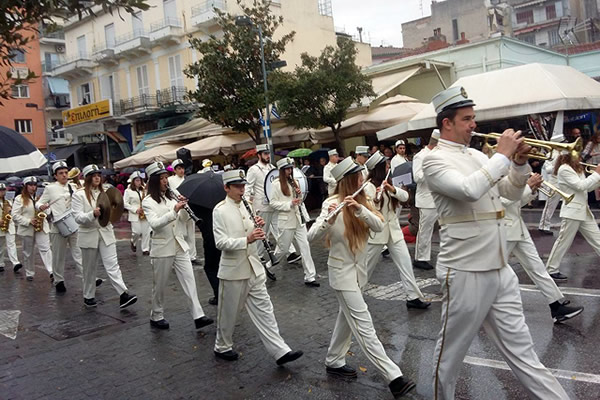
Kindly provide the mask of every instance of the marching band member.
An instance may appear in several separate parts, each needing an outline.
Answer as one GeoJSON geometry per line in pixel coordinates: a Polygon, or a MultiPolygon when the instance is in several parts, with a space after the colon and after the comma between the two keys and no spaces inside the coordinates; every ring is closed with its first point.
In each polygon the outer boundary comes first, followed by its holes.
{"type": "Polygon", "coordinates": [[[331,196],[334,192],[337,184],[335,180],[331,174],[331,169],[337,165],[339,159],[338,150],[334,149],[328,151],[329,160],[328,164],[325,165],[323,169],[323,181],[327,184],[328,196],[331,196]]]}
{"type": "Polygon", "coordinates": [[[123,280],[117,256],[116,240],[111,222],[103,227],[99,224],[100,209],[97,204],[99,196],[103,191],[101,171],[96,165],[90,164],[83,169],[84,183],[84,188],[77,191],[72,197],[72,209],[76,222],[80,225],[78,233],[78,244],[81,249],[83,265],[83,291],[84,303],[86,307],[97,307],[95,297],[96,287],[95,280],[99,255],[111,283],[120,297],[120,308],[128,307],[137,301],[137,296],[130,294],[123,280]]]}
{"type": "Polygon", "coordinates": [[[212,167],[213,163],[210,159],[204,159],[202,162],[202,166],[203,168],[196,173],[205,173],[211,171],[212,171],[212,167]]]}
{"type": "MultiPolygon", "coordinates": [[[[541,216],[538,229],[541,233],[548,235],[553,235],[551,228],[551,219],[561,199],[560,195],[555,194],[548,198],[547,197],[541,216]]],[[[544,180],[554,185],[558,185],[558,181],[554,171],[557,160],[560,154],[557,150],[552,150],[551,157],[550,159],[545,161],[542,167],[543,176],[544,180]]]]}
{"type": "MultiPolygon", "coordinates": [[[[200,264],[197,260],[197,255],[195,230],[196,226],[194,220],[190,218],[185,209],[181,214],[188,217],[186,224],[186,229],[185,238],[188,245],[188,251],[192,264],[198,265],[200,264]]],[[[181,159],[177,159],[170,163],[176,173],[168,178],[169,187],[177,194],[180,193],[176,190],[185,179],[185,169],[183,161],[181,159]]]]}
{"type": "Polygon", "coordinates": [[[521,216],[521,208],[537,197],[537,190],[542,183],[541,175],[533,174],[528,180],[520,200],[511,200],[501,197],[506,213],[505,218],[507,234],[507,254],[514,254],[527,274],[548,301],[551,311],[551,315],[555,323],[564,321],[578,315],[583,311],[583,307],[572,307],[561,301],[564,297],[554,281],[550,276],[543,263],[532,240],[526,225],[521,216]]]}
{"type": "Polygon", "coordinates": [[[499,137],[496,154],[489,158],[479,151],[468,147],[473,132],[476,127],[474,105],[462,87],[452,87],[436,95],[432,100],[437,116],[437,125],[442,134],[438,144],[424,159],[423,171],[437,207],[440,225],[440,251],[436,266],[437,278],[442,284],[443,297],[441,321],[441,328],[435,350],[434,399],[454,399],[455,388],[463,360],[473,339],[482,326],[531,397],[542,399],[568,399],[567,395],[556,379],[539,361],[524,316],[517,276],[507,265],[506,230],[503,222],[504,212],[499,196],[512,200],[519,200],[531,171],[525,154],[529,149],[518,133],[509,128],[499,137]]]}
{"type": "Polygon", "coordinates": [[[13,212],[13,218],[17,225],[17,234],[22,238],[26,277],[27,281],[32,281],[35,275],[34,254],[34,246],[37,246],[42,261],[52,280],[53,279],[52,262],[52,252],[50,248],[49,232],[50,230],[48,222],[44,214],[37,218],[38,213],[35,208],[35,197],[37,189],[37,178],[30,176],[23,179],[24,187],[22,193],[15,198],[13,212]]]}
{"type": "Polygon", "coordinates": [[[174,269],[178,279],[187,298],[189,307],[197,330],[215,322],[206,316],[199,302],[193,269],[188,252],[188,244],[184,237],[187,230],[186,224],[189,218],[188,214],[181,211],[188,203],[182,195],[177,199],[173,198],[169,187],[168,174],[161,162],[154,162],[145,169],[148,177],[147,195],[142,202],[143,211],[152,230],[150,255],[153,273],[152,307],[150,325],[159,329],[169,329],[169,324],[164,317],[164,311],[163,307],[164,293],[171,271],[174,269]]]}
{"type": "Polygon", "coordinates": [[[266,275],[257,250],[257,241],[266,238],[264,230],[254,225],[264,226],[264,220],[257,215],[254,222],[242,199],[247,181],[243,170],[232,170],[223,173],[223,180],[227,197],[214,208],[213,215],[214,236],[216,245],[222,252],[218,275],[220,281],[218,307],[218,320],[217,333],[214,351],[216,357],[229,361],[237,360],[239,356],[233,349],[233,334],[239,312],[244,305],[258,331],[260,338],[268,352],[276,361],[279,366],[295,360],[303,355],[302,351],[292,351],[280,335],[272,304],[265,285],[266,275]]]}
{"type": "Polygon", "coordinates": [[[387,158],[378,150],[367,160],[366,165],[370,172],[369,176],[371,180],[365,188],[364,192],[368,199],[375,200],[375,208],[383,215],[384,227],[381,232],[375,232],[369,236],[367,248],[367,266],[368,278],[370,279],[375,268],[381,258],[381,250],[386,245],[393,261],[399,272],[408,296],[407,308],[427,309],[432,303],[420,301],[424,297],[416,282],[412,267],[410,254],[406,245],[403,234],[396,216],[396,208],[399,207],[399,202],[404,202],[408,200],[408,192],[398,187],[393,186],[385,179],[387,172],[387,158]]]}
{"type": "Polygon", "coordinates": [[[4,271],[4,252],[7,251],[10,260],[13,265],[14,272],[17,272],[24,266],[19,262],[16,248],[15,233],[15,226],[11,214],[12,204],[6,197],[6,186],[4,183],[0,183],[0,251],[0,272],[4,271]]]}
{"type": "Polygon", "coordinates": [[[146,194],[141,175],[139,171],[134,171],[130,177],[130,186],[125,190],[124,199],[124,206],[128,213],[128,220],[131,224],[132,233],[132,237],[130,242],[131,250],[136,253],[138,240],[141,240],[142,249],[143,255],[149,255],[150,243],[150,228],[142,208],[142,201],[146,194]]]}
{"type": "MultiPolygon", "coordinates": [[[[54,222],[70,213],[71,213],[71,203],[74,190],[68,181],[68,173],[69,169],[67,165],[64,161],[57,161],[52,166],[53,174],[56,181],[46,186],[42,195],[37,203],[39,210],[51,216],[54,222]]],[[[82,261],[82,254],[77,242],[78,234],[74,232],[67,236],[63,236],[58,229],[53,223],[50,229],[50,237],[52,253],[52,267],[56,292],[61,293],[67,292],[64,282],[65,259],[67,244],[70,248],[72,257],[79,273],[83,276],[82,261]]],[[[102,279],[96,278],[96,286],[102,285],[102,279]]]]}
{"type": "Polygon", "coordinates": [[[396,155],[391,159],[390,163],[390,167],[393,172],[397,166],[401,165],[408,161],[406,157],[406,145],[404,140],[400,139],[395,142],[395,149],[396,155]]]}
{"type": "Polygon", "coordinates": [[[579,162],[579,158],[574,158],[566,151],[560,155],[555,168],[555,173],[558,178],[559,188],[564,191],[575,195],[574,199],[568,204],[563,203],[560,211],[561,225],[558,237],[554,244],[547,262],[546,267],[552,278],[559,282],[567,280],[567,276],[560,273],[559,269],[561,261],[571,245],[578,231],[596,252],[600,256],[600,231],[588,203],[587,193],[600,187],[600,164],[586,179],[583,166],[579,162]]]}
{"type": "Polygon", "coordinates": [[[417,268],[428,270],[435,268],[430,264],[431,256],[431,243],[434,226],[437,219],[437,213],[433,199],[424,176],[422,166],[423,160],[437,144],[440,134],[439,129],[434,129],[431,135],[428,145],[416,154],[413,158],[413,165],[412,163],[414,181],[417,185],[415,199],[415,205],[418,209],[419,215],[419,225],[416,239],[415,250],[415,260],[412,264],[417,268]]]}
{"type": "Polygon", "coordinates": [[[302,214],[302,196],[298,182],[293,177],[294,162],[292,158],[286,157],[277,162],[277,167],[279,170],[279,178],[272,182],[272,191],[270,204],[277,212],[279,235],[277,239],[277,246],[275,252],[275,257],[279,262],[283,257],[288,255],[289,247],[294,239],[301,255],[304,272],[304,279],[305,285],[313,287],[319,287],[320,285],[316,280],[316,271],[307,237],[307,232],[305,223],[302,214]],[[291,187],[289,181],[294,179],[295,187],[291,187]]]}
{"type": "Polygon", "coordinates": [[[353,199],[351,195],[363,184],[362,172],[364,167],[356,163],[348,156],[331,170],[337,184],[335,194],[324,201],[320,215],[309,231],[309,240],[313,241],[325,239],[330,248],[328,262],[329,279],[330,285],[334,290],[340,306],[332,337],[325,362],[327,373],[333,376],[348,378],[357,378],[357,373],[355,369],[347,365],[345,359],[351,344],[351,338],[353,334],[360,348],[388,383],[394,397],[398,398],[414,388],[415,384],[411,380],[404,378],[400,369],[386,354],[384,349],[376,334],[370,313],[361,292],[368,280],[366,246],[370,231],[381,232],[384,228],[384,223],[381,215],[375,211],[364,193],[359,194],[353,199]],[[328,219],[328,215],[343,201],[345,206],[337,217],[328,219]]]}
{"type": "Polygon", "coordinates": [[[367,178],[368,176],[368,170],[366,166],[366,163],[369,157],[370,157],[369,148],[368,146],[356,146],[355,150],[356,158],[356,162],[362,167],[363,167],[362,173],[364,182],[367,178]]]}

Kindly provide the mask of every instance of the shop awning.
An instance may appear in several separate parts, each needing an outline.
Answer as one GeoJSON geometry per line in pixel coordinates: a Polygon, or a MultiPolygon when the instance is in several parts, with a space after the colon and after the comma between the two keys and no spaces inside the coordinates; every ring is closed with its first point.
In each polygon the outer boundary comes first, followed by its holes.
{"type": "Polygon", "coordinates": [[[366,99],[362,99],[362,105],[371,107],[379,104],[385,100],[398,94],[399,88],[402,84],[415,75],[424,67],[420,66],[415,66],[413,67],[394,72],[371,77],[373,89],[376,94],[376,98],[372,100],[366,99]]]}
{"type": "Polygon", "coordinates": [[[69,88],[69,84],[67,80],[59,78],[51,77],[47,78],[48,85],[50,92],[54,95],[70,95],[69,88]]]}
{"type": "Polygon", "coordinates": [[[157,136],[162,134],[174,128],[172,127],[166,127],[168,128],[154,130],[145,132],[142,138],[133,151],[133,155],[140,152],[146,150],[146,141],[157,136]]]}
{"type": "Polygon", "coordinates": [[[51,148],[50,154],[51,153],[50,157],[55,159],[56,160],[65,160],[67,159],[83,146],[82,144],[75,144],[77,145],[73,145],[55,148],[51,148]]]}

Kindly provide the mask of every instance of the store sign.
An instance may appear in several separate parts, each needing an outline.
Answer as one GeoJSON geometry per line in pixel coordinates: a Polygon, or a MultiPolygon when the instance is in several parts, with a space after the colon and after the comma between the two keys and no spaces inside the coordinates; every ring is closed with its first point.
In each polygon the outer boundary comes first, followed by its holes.
{"type": "Polygon", "coordinates": [[[109,117],[113,115],[112,104],[111,99],[107,99],[101,101],[67,110],[62,112],[63,125],[64,127],[71,126],[104,118],[109,117]]]}

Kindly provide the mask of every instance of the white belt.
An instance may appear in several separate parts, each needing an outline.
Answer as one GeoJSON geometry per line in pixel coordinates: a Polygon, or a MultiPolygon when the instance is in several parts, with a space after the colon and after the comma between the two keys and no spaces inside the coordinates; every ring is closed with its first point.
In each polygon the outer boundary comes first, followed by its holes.
{"type": "Polygon", "coordinates": [[[440,225],[452,224],[456,223],[467,222],[471,222],[485,220],[492,220],[503,219],[505,215],[505,210],[489,212],[473,212],[472,214],[455,216],[441,217],[438,221],[440,225]]]}

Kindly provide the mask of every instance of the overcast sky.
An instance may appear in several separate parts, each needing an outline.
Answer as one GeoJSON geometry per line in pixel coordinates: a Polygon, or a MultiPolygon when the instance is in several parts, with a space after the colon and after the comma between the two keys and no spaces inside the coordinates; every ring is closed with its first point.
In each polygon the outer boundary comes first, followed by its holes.
{"type": "Polygon", "coordinates": [[[430,8],[431,0],[332,0],[334,24],[336,28],[344,28],[347,33],[357,35],[356,27],[363,27],[363,41],[370,40],[371,46],[390,45],[402,47],[401,23],[430,15],[430,8]],[[421,14],[420,3],[424,4],[421,14]]]}

